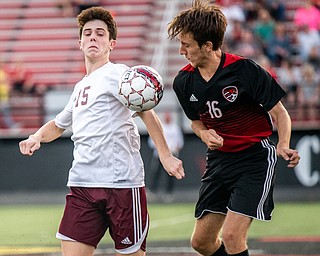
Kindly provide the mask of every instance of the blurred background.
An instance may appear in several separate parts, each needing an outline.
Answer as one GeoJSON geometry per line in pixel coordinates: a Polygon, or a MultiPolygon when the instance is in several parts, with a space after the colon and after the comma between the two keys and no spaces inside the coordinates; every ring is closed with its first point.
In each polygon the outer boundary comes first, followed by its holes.
{"type": "MultiPolygon", "coordinates": [[[[117,46],[111,54],[111,61],[133,66],[140,64],[149,65],[158,70],[164,79],[165,85],[164,97],[155,110],[162,120],[169,111],[173,122],[179,126],[183,133],[184,143],[178,155],[183,160],[186,171],[186,179],[176,183],[169,197],[150,196],[150,200],[170,202],[177,201],[195,201],[200,183],[200,178],[205,168],[205,146],[192,132],[188,121],[182,112],[172,90],[172,79],[187,62],[184,57],[179,55],[179,44],[176,40],[170,41],[167,37],[167,24],[178,11],[191,5],[191,0],[100,0],[93,1],[71,0],[0,0],[0,6],[0,163],[0,203],[26,201],[26,195],[37,195],[37,202],[48,201],[48,194],[52,200],[63,200],[65,197],[57,197],[58,192],[65,194],[68,169],[71,165],[73,147],[69,134],[50,144],[46,145],[31,158],[20,155],[18,145],[19,141],[27,137],[47,121],[53,118],[65,105],[76,82],[84,76],[83,57],[78,45],[78,30],[75,16],[83,9],[95,5],[106,7],[114,15],[118,25],[118,35],[117,46]]],[[[223,50],[252,58],[273,75],[287,92],[287,96],[282,100],[292,118],[293,126],[291,147],[298,149],[301,156],[301,163],[293,170],[287,168],[285,161],[279,161],[275,195],[277,200],[292,201],[315,201],[320,199],[320,41],[320,0],[293,0],[284,2],[279,0],[221,0],[212,2],[221,5],[229,23],[223,50]]],[[[152,150],[148,144],[148,138],[144,126],[137,120],[141,135],[141,151],[145,163],[147,188],[151,186],[153,174],[151,168],[152,150]]],[[[159,185],[166,185],[166,179],[159,179],[159,185]]],[[[156,194],[167,194],[164,189],[156,194]]],[[[276,131],[272,140],[276,141],[276,131]]]]}

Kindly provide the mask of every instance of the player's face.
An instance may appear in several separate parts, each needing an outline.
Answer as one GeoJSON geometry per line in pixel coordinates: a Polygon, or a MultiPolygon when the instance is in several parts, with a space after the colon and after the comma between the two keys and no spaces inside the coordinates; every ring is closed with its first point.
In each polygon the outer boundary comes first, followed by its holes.
{"type": "Polygon", "coordinates": [[[115,47],[116,41],[114,40],[109,40],[109,32],[106,23],[100,20],[93,20],[88,22],[84,25],[81,39],[79,41],[80,48],[84,54],[88,58],[109,58],[110,51],[115,47]]]}
{"type": "Polygon", "coordinates": [[[192,34],[188,33],[186,34],[180,34],[178,35],[178,39],[180,42],[180,47],[179,51],[181,55],[184,55],[185,57],[190,63],[193,67],[200,67],[204,65],[206,58],[206,53],[203,46],[200,48],[196,40],[194,39],[192,34]]]}

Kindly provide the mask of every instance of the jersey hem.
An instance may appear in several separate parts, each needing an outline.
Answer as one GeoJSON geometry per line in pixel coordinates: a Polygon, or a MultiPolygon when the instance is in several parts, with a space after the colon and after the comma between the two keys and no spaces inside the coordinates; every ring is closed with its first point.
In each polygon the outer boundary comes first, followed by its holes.
{"type": "Polygon", "coordinates": [[[144,183],[140,184],[105,184],[94,184],[78,183],[74,183],[68,182],[67,185],[67,187],[77,187],[94,188],[134,188],[145,187],[145,185],[144,183]]]}

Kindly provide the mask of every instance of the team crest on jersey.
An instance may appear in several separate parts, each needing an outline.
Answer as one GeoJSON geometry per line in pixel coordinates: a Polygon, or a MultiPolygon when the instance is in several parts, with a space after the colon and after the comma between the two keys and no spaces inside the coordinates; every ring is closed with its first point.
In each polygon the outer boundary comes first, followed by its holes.
{"type": "Polygon", "coordinates": [[[225,87],[222,91],[222,95],[223,93],[224,98],[230,102],[234,102],[236,99],[238,95],[238,90],[236,86],[229,86],[225,87]]]}

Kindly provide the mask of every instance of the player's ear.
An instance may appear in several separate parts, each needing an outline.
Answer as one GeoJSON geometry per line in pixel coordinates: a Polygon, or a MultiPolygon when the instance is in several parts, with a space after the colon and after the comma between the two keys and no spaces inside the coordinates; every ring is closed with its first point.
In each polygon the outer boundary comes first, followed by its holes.
{"type": "Polygon", "coordinates": [[[116,45],[116,40],[112,39],[110,41],[110,49],[113,50],[116,45]]]}
{"type": "Polygon", "coordinates": [[[206,51],[208,51],[208,52],[212,50],[213,49],[213,45],[211,41],[206,41],[205,46],[206,51]]]}
{"type": "Polygon", "coordinates": [[[79,40],[78,42],[80,50],[82,50],[82,46],[81,42],[83,41],[79,40]]]}

